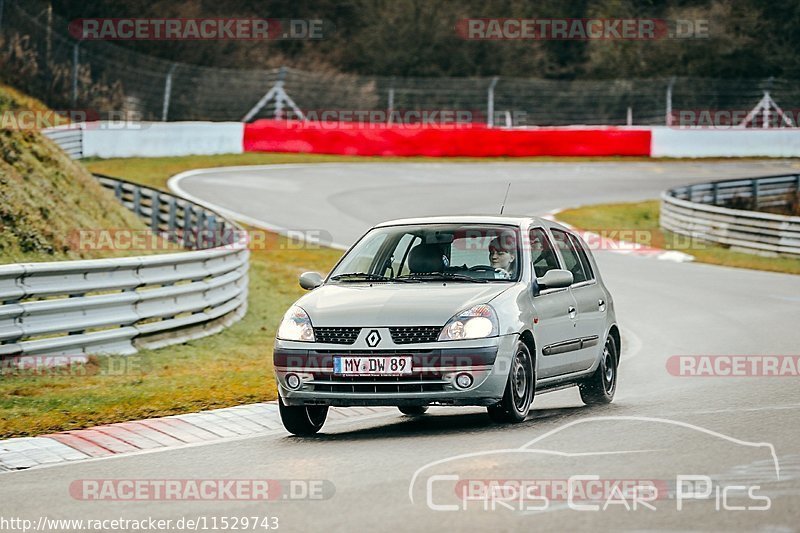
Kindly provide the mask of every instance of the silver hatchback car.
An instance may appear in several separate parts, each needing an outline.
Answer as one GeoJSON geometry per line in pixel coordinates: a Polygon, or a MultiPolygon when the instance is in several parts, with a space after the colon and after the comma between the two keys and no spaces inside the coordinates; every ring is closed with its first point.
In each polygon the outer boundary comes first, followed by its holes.
{"type": "Polygon", "coordinates": [[[527,416],[535,393],[576,386],[586,404],[608,403],[614,398],[621,345],[612,298],[602,281],[593,256],[579,237],[557,223],[532,217],[484,216],[408,218],[381,223],[369,231],[347,251],[325,280],[319,273],[304,273],[299,284],[311,292],[298,300],[285,314],[277,332],[274,359],[282,421],[289,432],[302,436],[316,433],[324,424],[329,406],[396,406],[407,415],[423,415],[429,405],[485,405],[493,421],[520,422],[527,416]]]}

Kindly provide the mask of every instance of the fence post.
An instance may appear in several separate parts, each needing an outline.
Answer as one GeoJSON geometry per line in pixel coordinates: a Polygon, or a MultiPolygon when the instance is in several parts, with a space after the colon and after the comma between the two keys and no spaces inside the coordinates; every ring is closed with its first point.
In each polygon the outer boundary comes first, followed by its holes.
{"type": "Polygon", "coordinates": [[[162,109],[162,121],[167,121],[168,114],[171,95],[173,74],[177,66],[177,63],[173,63],[170,67],[166,76],[162,109]]]}
{"type": "Polygon", "coordinates": [[[714,182],[710,185],[712,185],[712,205],[718,205],[718,183],[714,182]]]}
{"type": "Polygon", "coordinates": [[[666,126],[673,126],[672,107],[672,95],[673,87],[676,79],[674,76],[670,78],[668,85],[666,95],[666,126]]]}
{"type": "Polygon", "coordinates": [[[72,104],[73,108],[77,106],[78,88],[78,81],[79,59],[79,51],[80,41],[76,41],[76,42],[73,46],[73,58],[72,81],[72,104]]]}
{"type": "Polygon", "coordinates": [[[387,124],[391,124],[393,119],[392,115],[394,108],[394,102],[395,90],[393,86],[389,88],[388,95],[387,109],[388,115],[387,120],[387,124]]]}
{"type": "Polygon", "coordinates": [[[494,89],[499,79],[498,77],[493,77],[488,89],[487,100],[487,127],[493,127],[494,123],[494,89]]]}
{"type": "Polygon", "coordinates": [[[278,79],[276,85],[279,89],[276,95],[275,104],[275,119],[279,120],[283,118],[283,111],[284,103],[281,91],[283,88],[286,75],[286,67],[282,66],[279,68],[278,79]]]}

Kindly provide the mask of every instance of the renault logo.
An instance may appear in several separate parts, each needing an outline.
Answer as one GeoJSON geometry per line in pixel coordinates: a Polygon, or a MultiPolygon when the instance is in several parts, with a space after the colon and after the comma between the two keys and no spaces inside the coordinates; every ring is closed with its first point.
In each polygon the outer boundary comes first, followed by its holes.
{"type": "Polygon", "coordinates": [[[366,341],[369,347],[374,348],[379,344],[381,340],[381,336],[377,330],[371,330],[367,336],[366,341]]]}

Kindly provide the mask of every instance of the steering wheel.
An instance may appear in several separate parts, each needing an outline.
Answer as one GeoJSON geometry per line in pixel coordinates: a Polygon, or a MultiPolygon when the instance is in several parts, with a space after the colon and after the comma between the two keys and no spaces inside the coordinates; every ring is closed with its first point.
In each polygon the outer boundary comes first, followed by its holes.
{"type": "Polygon", "coordinates": [[[496,268],[488,265],[476,265],[468,268],[469,272],[496,272],[497,270],[496,268]]]}

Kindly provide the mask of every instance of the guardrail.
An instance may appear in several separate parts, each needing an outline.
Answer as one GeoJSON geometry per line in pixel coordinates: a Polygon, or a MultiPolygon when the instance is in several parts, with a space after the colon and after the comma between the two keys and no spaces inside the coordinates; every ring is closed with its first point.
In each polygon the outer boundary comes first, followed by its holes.
{"type": "Polygon", "coordinates": [[[76,355],[96,353],[133,353],[139,348],[155,348],[213,334],[241,318],[247,309],[248,265],[247,235],[234,223],[208,209],[168,193],[105,176],[95,175],[102,185],[112,190],[120,201],[149,223],[151,229],[194,251],[138,257],[0,265],[0,357],[38,355],[76,355]]]}
{"type": "Polygon", "coordinates": [[[662,228],[683,235],[732,247],[753,253],[780,254],[800,258],[800,216],[790,216],[765,212],[756,210],[795,205],[800,199],[800,175],[793,174],[747,179],[726,180],[674,188],[664,192],[661,197],[660,223],[662,228]]]}
{"type": "Polygon", "coordinates": [[[73,159],[79,159],[83,158],[83,130],[85,126],[84,122],[70,125],[43,129],[42,134],[51,139],[73,159]]]}

